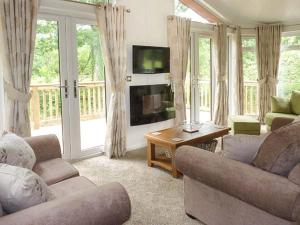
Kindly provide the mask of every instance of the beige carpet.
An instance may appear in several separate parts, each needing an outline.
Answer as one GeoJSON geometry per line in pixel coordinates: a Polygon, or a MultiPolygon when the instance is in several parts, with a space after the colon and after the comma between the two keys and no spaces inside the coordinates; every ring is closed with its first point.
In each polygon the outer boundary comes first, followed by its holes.
{"type": "Polygon", "coordinates": [[[97,157],[81,161],[74,164],[82,176],[85,176],[90,179],[99,186],[111,182],[120,182],[126,189],[130,197],[132,206],[132,213],[130,221],[127,222],[126,225],[188,225],[199,225],[200,223],[187,217],[184,210],[183,189],[183,183],[182,178],[178,179],[174,179],[168,172],[158,168],[151,168],[147,166],[145,150],[138,150],[129,152],[125,158],[120,160],[111,159],[111,160],[104,156],[97,157]]]}

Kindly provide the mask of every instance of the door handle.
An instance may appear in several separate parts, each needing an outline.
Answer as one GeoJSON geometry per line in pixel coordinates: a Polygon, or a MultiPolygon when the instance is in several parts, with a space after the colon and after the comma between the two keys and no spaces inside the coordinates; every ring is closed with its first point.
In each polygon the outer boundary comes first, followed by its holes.
{"type": "Polygon", "coordinates": [[[64,80],[64,85],[59,85],[61,84],[55,85],[52,86],[57,87],[63,89],[64,89],[65,94],[65,98],[68,98],[68,81],[66,80],[64,80]]]}
{"type": "Polygon", "coordinates": [[[77,82],[78,81],[74,80],[74,90],[73,88],[74,94],[74,98],[77,98],[77,82]]]}

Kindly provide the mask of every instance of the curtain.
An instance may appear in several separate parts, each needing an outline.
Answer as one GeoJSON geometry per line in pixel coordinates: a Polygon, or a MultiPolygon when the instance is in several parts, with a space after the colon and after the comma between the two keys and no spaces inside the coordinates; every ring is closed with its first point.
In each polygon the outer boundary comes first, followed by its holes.
{"type": "Polygon", "coordinates": [[[192,20],[174,16],[168,16],[168,44],[170,48],[170,77],[174,90],[174,102],[176,113],[175,124],[178,125],[183,122],[186,118],[185,97],[185,81],[187,69],[188,61],[188,56],[190,45],[190,37],[191,21],[192,20]]]}
{"type": "Polygon", "coordinates": [[[227,34],[227,25],[223,24],[218,24],[220,25],[215,26],[214,32],[213,45],[213,61],[214,71],[216,79],[217,85],[217,90],[215,100],[214,123],[218,125],[223,125],[221,126],[227,125],[228,116],[229,112],[228,103],[227,74],[227,41],[228,43],[227,34]]]}
{"type": "Polygon", "coordinates": [[[234,34],[233,41],[233,60],[234,80],[234,100],[235,106],[234,104],[235,110],[235,114],[238,115],[243,115],[244,113],[244,87],[243,66],[243,51],[242,47],[241,28],[236,26],[236,30],[234,34]]]}
{"type": "Polygon", "coordinates": [[[0,3],[0,29],[1,46],[0,57],[1,69],[4,76],[5,102],[5,117],[6,129],[7,129],[21,136],[30,136],[31,134],[29,115],[28,109],[30,97],[30,84],[32,72],[32,64],[33,60],[37,20],[38,0],[2,0],[0,3]]]}
{"type": "Polygon", "coordinates": [[[265,114],[271,110],[271,96],[276,96],[276,86],[278,82],[277,78],[279,65],[281,39],[282,25],[264,25],[256,28],[256,44],[257,58],[258,74],[259,96],[259,121],[264,122],[265,114]]]}
{"type": "Polygon", "coordinates": [[[111,92],[111,97],[108,112],[105,146],[106,155],[110,158],[118,158],[124,156],[126,153],[126,111],[125,102],[126,68],[126,52],[125,29],[125,17],[126,9],[122,6],[113,6],[108,4],[97,7],[97,20],[100,33],[101,44],[104,56],[106,77],[108,82],[108,87],[111,92]]]}

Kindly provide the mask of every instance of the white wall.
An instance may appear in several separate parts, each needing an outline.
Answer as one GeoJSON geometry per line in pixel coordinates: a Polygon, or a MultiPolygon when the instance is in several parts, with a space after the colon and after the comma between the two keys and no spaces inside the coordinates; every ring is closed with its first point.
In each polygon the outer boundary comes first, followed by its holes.
{"type": "Polygon", "coordinates": [[[144,138],[145,133],[171,127],[174,121],[172,120],[145,125],[131,127],[130,125],[129,86],[140,85],[161,84],[168,83],[167,74],[154,74],[152,75],[132,74],[132,45],[166,46],[167,46],[167,16],[173,14],[174,10],[174,0],[117,0],[118,4],[126,6],[131,11],[127,16],[126,26],[127,36],[128,75],[132,76],[132,82],[127,82],[126,96],[127,118],[128,127],[127,128],[127,149],[131,150],[146,146],[146,142],[144,138]]]}

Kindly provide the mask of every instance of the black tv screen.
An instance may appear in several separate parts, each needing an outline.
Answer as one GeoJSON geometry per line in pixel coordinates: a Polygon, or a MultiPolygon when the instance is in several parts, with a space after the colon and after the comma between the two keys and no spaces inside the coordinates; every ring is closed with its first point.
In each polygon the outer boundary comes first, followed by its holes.
{"type": "Polygon", "coordinates": [[[133,48],[133,74],[150,74],[165,73],[169,73],[170,71],[170,48],[164,47],[139,46],[134,45],[133,48]]]}

